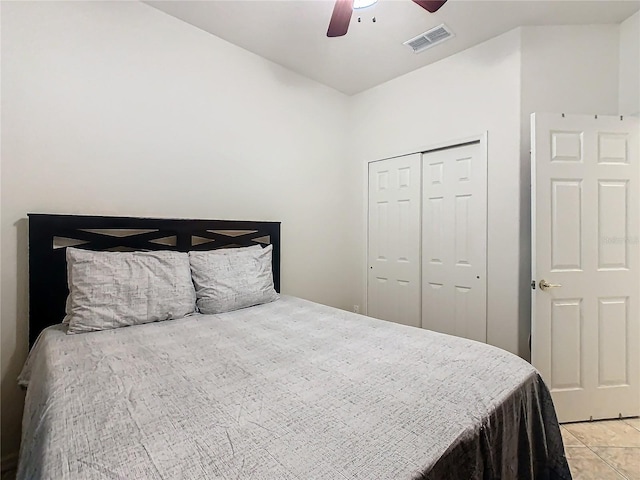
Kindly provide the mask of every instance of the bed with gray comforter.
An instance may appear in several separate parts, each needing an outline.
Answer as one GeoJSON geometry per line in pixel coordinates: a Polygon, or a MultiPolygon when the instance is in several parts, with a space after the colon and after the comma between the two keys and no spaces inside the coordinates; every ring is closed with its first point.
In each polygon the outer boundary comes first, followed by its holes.
{"type": "Polygon", "coordinates": [[[243,479],[248,480],[311,479],[571,479],[550,395],[534,368],[520,358],[488,345],[357,315],[285,295],[276,302],[218,315],[194,315],[183,319],[69,336],[62,325],[46,328],[34,347],[19,381],[27,387],[18,478],[23,480],[54,479],[104,480],[109,479],[243,479]]]}

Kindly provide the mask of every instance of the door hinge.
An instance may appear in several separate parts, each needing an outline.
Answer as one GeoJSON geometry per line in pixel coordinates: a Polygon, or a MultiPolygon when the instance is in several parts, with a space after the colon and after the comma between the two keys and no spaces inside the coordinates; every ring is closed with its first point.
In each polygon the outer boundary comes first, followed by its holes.
{"type": "Polygon", "coordinates": [[[536,281],[534,280],[532,280],[530,286],[531,284],[531,287],[534,291],[536,288],[536,281]]]}

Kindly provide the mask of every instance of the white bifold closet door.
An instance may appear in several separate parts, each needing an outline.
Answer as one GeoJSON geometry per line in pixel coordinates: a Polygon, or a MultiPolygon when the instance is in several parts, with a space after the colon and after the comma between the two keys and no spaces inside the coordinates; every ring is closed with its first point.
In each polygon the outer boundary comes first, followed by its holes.
{"type": "Polygon", "coordinates": [[[486,143],[478,142],[425,153],[418,153],[369,163],[367,314],[374,317],[486,342],[486,258],[487,236],[487,180],[486,143]]]}
{"type": "Polygon", "coordinates": [[[417,327],[421,326],[420,275],[420,246],[421,182],[420,170],[421,155],[419,153],[370,163],[369,170],[368,261],[367,315],[374,317],[417,327]]]}
{"type": "Polygon", "coordinates": [[[422,258],[422,327],[428,329],[480,341],[486,343],[486,284],[487,220],[487,172],[486,157],[482,151],[483,142],[423,153],[422,258]]]}

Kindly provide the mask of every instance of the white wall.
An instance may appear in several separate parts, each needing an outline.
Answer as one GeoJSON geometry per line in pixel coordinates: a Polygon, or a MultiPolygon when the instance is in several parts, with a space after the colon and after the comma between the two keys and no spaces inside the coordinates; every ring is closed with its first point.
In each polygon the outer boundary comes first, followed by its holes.
{"type": "MultiPolygon", "coordinates": [[[[364,164],[369,161],[420,150],[427,146],[489,131],[488,286],[488,342],[529,359],[531,255],[530,234],[530,114],[535,111],[547,112],[616,114],[618,107],[618,25],[595,26],[564,26],[524,27],[507,33],[461,53],[352,97],[352,123],[356,128],[351,147],[351,156],[361,165],[362,191],[366,192],[364,164]]],[[[361,255],[361,271],[364,300],[366,256],[361,255]]],[[[360,228],[362,245],[366,237],[365,213],[360,228]]],[[[361,211],[365,212],[366,196],[360,195],[361,211]]]]}
{"type": "Polygon", "coordinates": [[[27,212],[43,212],[264,220],[283,221],[282,291],[342,308],[351,308],[359,279],[351,220],[358,215],[345,158],[347,97],[302,77],[143,4],[135,2],[2,2],[2,186],[1,193],[2,289],[1,321],[2,335],[2,455],[17,451],[23,397],[14,382],[27,352],[27,212]]]}
{"type": "Polygon", "coordinates": [[[625,115],[640,115],[640,10],[620,24],[619,47],[619,109],[618,113],[625,115]]]}
{"type": "MultiPolygon", "coordinates": [[[[520,346],[529,334],[523,328],[519,313],[518,265],[520,260],[520,186],[518,180],[520,176],[520,31],[514,30],[453,56],[352,97],[352,121],[355,130],[352,136],[351,155],[360,168],[360,192],[366,192],[366,162],[420,150],[430,145],[477,135],[488,131],[489,162],[488,167],[488,342],[515,353],[520,353],[520,346]]],[[[366,245],[366,193],[361,193],[359,200],[361,214],[359,244],[366,245]]],[[[365,255],[360,256],[360,266],[363,303],[365,292],[365,255]]]]}
{"type": "Polygon", "coordinates": [[[556,26],[522,27],[522,110],[523,118],[527,118],[534,111],[546,112],[598,114],[616,114],[618,109],[618,87],[619,25],[594,25],[592,26],[556,26]]]}
{"type": "Polygon", "coordinates": [[[27,212],[45,212],[274,220],[283,221],[283,291],[342,308],[365,302],[366,162],[488,132],[489,157],[488,342],[527,357],[529,325],[529,114],[533,111],[563,111],[567,113],[609,113],[638,104],[637,84],[623,73],[637,68],[638,13],[620,27],[528,27],[514,30],[449,58],[349,98],[137,2],[2,2],[2,177],[0,181],[2,378],[2,455],[16,451],[23,398],[14,383],[27,349],[27,212]]]}
{"type": "Polygon", "coordinates": [[[545,112],[575,114],[616,114],[618,109],[618,25],[596,25],[592,26],[551,26],[521,27],[522,37],[521,140],[521,186],[521,227],[520,266],[521,306],[520,317],[524,319],[529,330],[531,319],[531,297],[529,283],[531,279],[531,196],[529,186],[531,182],[530,159],[530,114],[536,112],[545,112]]]}

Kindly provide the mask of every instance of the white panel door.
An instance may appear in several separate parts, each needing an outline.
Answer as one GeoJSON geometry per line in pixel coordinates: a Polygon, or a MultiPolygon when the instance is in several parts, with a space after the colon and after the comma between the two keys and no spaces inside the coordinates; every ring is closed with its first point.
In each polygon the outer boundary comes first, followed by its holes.
{"type": "Polygon", "coordinates": [[[369,163],[368,259],[369,263],[368,277],[367,314],[374,317],[413,326],[420,327],[420,193],[421,189],[420,162],[420,153],[369,163]]]}
{"type": "Polygon", "coordinates": [[[477,143],[425,153],[423,157],[422,286],[422,328],[486,342],[486,262],[487,240],[487,173],[486,156],[483,152],[484,143],[477,143]]]}
{"type": "Polygon", "coordinates": [[[532,293],[532,361],[549,387],[561,422],[640,415],[640,342],[638,298],[640,293],[639,240],[638,220],[640,203],[639,120],[608,116],[533,114],[532,120],[532,268],[535,288],[532,293]]]}

